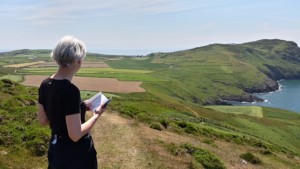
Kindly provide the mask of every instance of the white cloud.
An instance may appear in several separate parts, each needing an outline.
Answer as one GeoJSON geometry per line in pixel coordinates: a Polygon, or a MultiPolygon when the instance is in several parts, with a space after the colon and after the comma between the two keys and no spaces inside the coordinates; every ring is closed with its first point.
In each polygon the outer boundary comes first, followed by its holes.
{"type": "Polygon", "coordinates": [[[103,17],[131,15],[134,16],[147,15],[151,15],[184,11],[189,10],[195,7],[190,1],[170,0],[109,0],[111,1],[103,0],[97,0],[99,1],[91,0],[80,1],[64,0],[55,0],[53,1],[40,2],[33,4],[29,4],[25,5],[23,4],[10,6],[8,10],[10,13],[21,12],[20,19],[31,22],[35,24],[45,24],[70,22],[74,22],[81,19],[87,15],[91,17],[99,16],[103,16],[103,17]]]}

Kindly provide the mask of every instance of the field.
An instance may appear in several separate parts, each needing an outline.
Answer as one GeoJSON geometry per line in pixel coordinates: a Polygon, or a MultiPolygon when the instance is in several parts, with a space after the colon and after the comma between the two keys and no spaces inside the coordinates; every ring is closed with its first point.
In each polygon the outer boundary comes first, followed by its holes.
{"type": "MultiPolygon", "coordinates": [[[[109,67],[108,65],[103,62],[98,62],[100,61],[94,62],[89,61],[85,61],[83,62],[81,67],[84,68],[86,67],[91,68],[105,68],[109,67]]],[[[48,67],[57,67],[57,63],[53,61],[49,61],[51,62],[46,62],[42,63],[29,66],[30,67],[43,67],[41,68],[48,67]]]]}
{"type": "MultiPolygon", "coordinates": [[[[146,82],[161,81],[165,81],[165,80],[158,77],[157,78],[153,72],[152,74],[153,71],[142,70],[128,69],[102,68],[84,67],[79,70],[79,72],[75,75],[85,77],[111,78],[117,78],[118,80],[127,81],[142,81],[146,82]]],[[[19,69],[19,73],[31,75],[52,75],[57,69],[57,67],[31,67],[29,68],[24,68],[20,70],[19,69]]]]}
{"type": "Polygon", "coordinates": [[[5,65],[4,67],[18,68],[30,66],[44,63],[44,61],[38,61],[36,62],[21,63],[17,64],[5,65]]]}
{"type": "MultiPolygon", "coordinates": [[[[109,78],[101,78],[81,77],[74,77],[72,81],[80,90],[99,91],[109,92],[114,93],[124,93],[141,92],[145,92],[145,90],[144,89],[140,87],[141,83],[142,82],[134,82],[118,81],[117,79],[109,78]]],[[[27,75],[22,83],[23,84],[27,86],[33,86],[37,87],[40,86],[41,82],[49,76],[37,75],[27,75]]]]}
{"type": "Polygon", "coordinates": [[[225,113],[241,114],[255,117],[262,118],[263,118],[263,111],[262,107],[254,106],[205,106],[206,108],[210,108],[217,111],[225,113]]]}

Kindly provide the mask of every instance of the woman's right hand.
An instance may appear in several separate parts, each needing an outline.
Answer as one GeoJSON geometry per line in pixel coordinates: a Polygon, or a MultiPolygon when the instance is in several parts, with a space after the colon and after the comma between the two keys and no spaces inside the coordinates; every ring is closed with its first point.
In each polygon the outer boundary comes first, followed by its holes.
{"type": "Polygon", "coordinates": [[[106,109],[107,108],[102,106],[97,109],[96,110],[94,113],[94,117],[95,115],[99,117],[102,115],[102,114],[106,109]]]}

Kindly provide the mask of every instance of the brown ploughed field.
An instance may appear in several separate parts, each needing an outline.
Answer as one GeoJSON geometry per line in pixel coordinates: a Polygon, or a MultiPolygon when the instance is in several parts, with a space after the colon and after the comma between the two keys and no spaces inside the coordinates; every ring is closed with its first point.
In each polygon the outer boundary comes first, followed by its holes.
{"type": "MultiPolygon", "coordinates": [[[[145,92],[145,89],[144,89],[139,86],[143,83],[141,82],[120,81],[114,78],[103,78],[83,77],[77,77],[75,76],[72,81],[72,83],[76,85],[80,90],[97,91],[109,92],[114,93],[126,93],[141,92],[145,92]]],[[[41,75],[28,75],[24,76],[24,82],[21,83],[27,86],[34,86],[39,87],[39,86],[43,80],[47,78],[49,76],[41,75]]]]}
{"type": "MultiPolygon", "coordinates": [[[[109,67],[106,63],[97,61],[95,62],[88,61],[84,61],[81,66],[81,67],[86,68],[107,68],[109,67]]],[[[47,62],[39,64],[37,64],[29,66],[30,67],[56,67],[57,65],[57,63],[53,61],[49,62],[47,62]]]]}

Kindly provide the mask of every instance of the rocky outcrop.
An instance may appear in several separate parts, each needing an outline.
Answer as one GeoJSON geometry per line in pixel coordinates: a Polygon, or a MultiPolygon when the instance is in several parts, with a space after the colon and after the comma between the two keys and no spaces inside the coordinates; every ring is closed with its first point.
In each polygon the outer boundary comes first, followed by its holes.
{"type": "Polygon", "coordinates": [[[275,91],[279,89],[279,84],[275,81],[269,78],[266,78],[264,81],[264,83],[256,85],[250,88],[247,88],[243,89],[245,92],[250,93],[263,93],[268,92],[275,91]]]}
{"type": "Polygon", "coordinates": [[[230,104],[230,102],[234,101],[235,102],[260,102],[264,101],[264,100],[253,95],[248,93],[244,93],[243,95],[225,96],[221,98],[222,101],[227,103],[230,104]]]}

